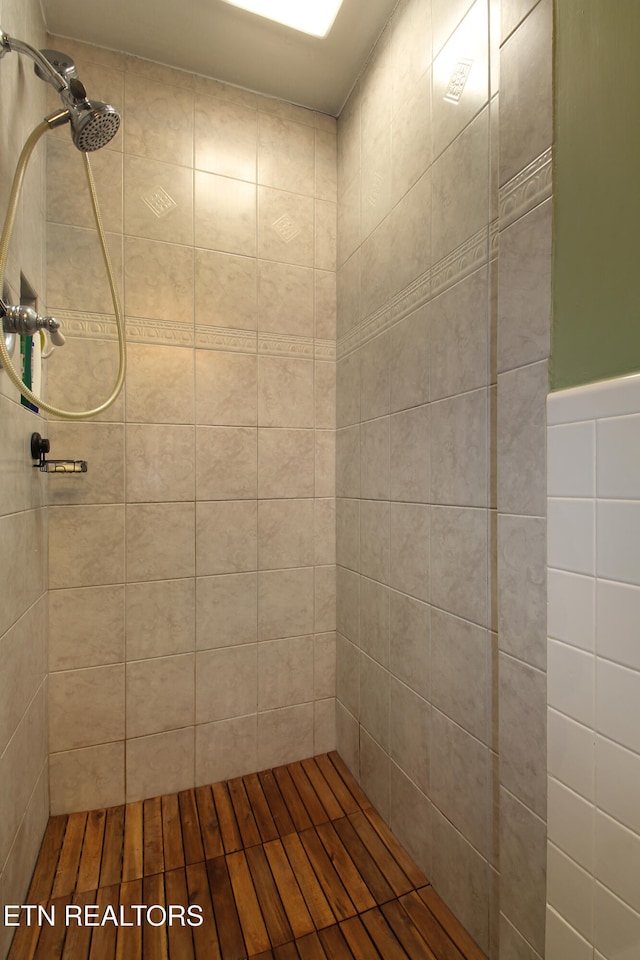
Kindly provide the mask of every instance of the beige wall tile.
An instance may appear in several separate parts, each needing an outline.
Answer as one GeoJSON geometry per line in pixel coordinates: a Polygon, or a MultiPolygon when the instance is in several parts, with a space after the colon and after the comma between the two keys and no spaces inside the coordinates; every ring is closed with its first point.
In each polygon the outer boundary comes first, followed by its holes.
{"type": "Polygon", "coordinates": [[[0,753],[4,751],[39,688],[44,682],[47,672],[46,598],[42,598],[37,604],[29,609],[0,640],[0,660],[2,667],[0,678],[0,753]]]}
{"type": "Polygon", "coordinates": [[[364,575],[384,583],[389,583],[390,567],[390,511],[388,502],[362,500],[361,504],[360,517],[360,569],[364,575]]]}
{"type": "Polygon", "coordinates": [[[314,707],[312,703],[305,703],[258,714],[258,763],[260,770],[312,756],[314,741],[314,707]]]}
{"type": "Polygon", "coordinates": [[[195,165],[197,169],[229,177],[252,182],[256,180],[257,122],[257,114],[255,107],[212,97],[196,96],[194,129],[195,137],[195,165]]]}
{"type": "Polygon", "coordinates": [[[176,503],[146,504],[131,504],[127,506],[127,576],[128,582],[190,577],[195,574],[193,546],[195,533],[194,503],[176,503]]]}
{"type": "Polygon", "coordinates": [[[344,498],[360,498],[361,484],[361,464],[360,460],[361,446],[360,439],[361,427],[359,423],[352,426],[339,429],[336,434],[336,496],[344,498]]]}
{"type": "Polygon", "coordinates": [[[426,503],[430,502],[430,459],[431,455],[430,410],[428,404],[391,416],[390,421],[390,497],[394,500],[426,503]]]}
{"type": "Polygon", "coordinates": [[[203,172],[195,171],[195,242],[196,246],[223,252],[252,256],[256,255],[256,188],[254,184],[203,172]]]}
{"type": "Polygon", "coordinates": [[[335,475],[336,471],[336,459],[335,454],[336,436],[335,431],[322,431],[316,430],[315,435],[315,495],[322,498],[335,497],[336,491],[335,475]]]}
{"type": "Polygon", "coordinates": [[[52,752],[63,751],[124,738],[124,712],[125,682],[124,665],[120,664],[50,674],[49,685],[49,747],[52,752]]]}
{"type": "Polygon", "coordinates": [[[360,365],[360,351],[358,350],[348,356],[339,360],[336,365],[336,424],[338,428],[357,423],[361,420],[360,412],[361,408],[360,393],[361,386],[360,365]]]}
{"type": "Polygon", "coordinates": [[[500,896],[501,912],[523,935],[542,957],[544,953],[546,884],[546,823],[532,813],[506,790],[500,790],[500,826],[501,868],[500,896]]]}
{"type": "Polygon", "coordinates": [[[258,461],[259,467],[258,490],[261,498],[278,497],[305,497],[313,495],[314,447],[314,433],[310,430],[296,430],[262,428],[258,429],[258,461]]]}
{"type": "Polygon", "coordinates": [[[489,276],[487,268],[483,267],[446,290],[431,303],[430,398],[434,400],[476,389],[488,383],[488,326],[487,305],[489,276]]]}
{"type": "Polygon", "coordinates": [[[500,516],[498,520],[498,624],[501,649],[523,661],[541,669],[546,669],[547,605],[546,574],[546,521],[540,518],[500,516]]]}
{"type": "Polygon", "coordinates": [[[314,580],[313,567],[299,569],[268,571],[259,573],[258,586],[258,640],[265,640],[312,634],[314,627],[314,580]]]}
{"type": "Polygon", "coordinates": [[[336,340],[336,277],[334,271],[316,269],[314,274],[315,318],[315,337],[322,339],[336,340]]]}
{"type": "Polygon", "coordinates": [[[390,824],[394,833],[425,874],[430,878],[432,855],[431,830],[432,808],[430,801],[396,765],[392,763],[390,782],[390,824]]]}
{"type": "Polygon", "coordinates": [[[249,257],[243,257],[209,250],[195,249],[195,275],[194,286],[195,308],[195,322],[199,325],[248,330],[255,330],[257,326],[257,294],[256,261],[249,257]]]}
{"type": "Polygon", "coordinates": [[[503,786],[541,818],[546,818],[547,803],[546,712],[546,674],[501,653],[499,663],[500,685],[500,779],[503,786]]]}
{"type": "MultiPolygon", "coordinates": [[[[47,367],[48,400],[59,408],[77,411],[94,408],[109,397],[115,385],[118,371],[118,352],[115,343],[97,340],[68,338],[65,350],[55,352],[55,362],[47,367]]],[[[113,404],[102,413],[96,416],[96,421],[122,422],[124,418],[124,395],[130,389],[128,383],[113,404]]],[[[128,376],[132,375],[130,362],[128,376]]]]}
{"type": "MultiPolygon", "coordinates": [[[[47,143],[46,174],[46,212],[48,221],[94,229],[94,217],[87,189],[74,189],[69,185],[85,178],[81,156],[67,134],[67,139],[50,138],[47,143]]],[[[92,172],[96,185],[101,214],[105,229],[110,232],[122,230],[122,219],[123,159],[120,151],[109,148],[94,152],[90,159],[92,172]]]]}
{"type": "Polygon", "coordinates": [[[389,688],[390,697],[389,712],[389,751],[392,759],[412,780],[425,794],[429,794],[430,742],[431,732],[431,709],[429,703],[395,678],[391,676],[389,688]]]}
{"type": "Polygon", "coordinates": [[[360,633],[360,576],[339,565],[336,570],[336,630],[355,643],[359,643],[360,633]]]}
{"type": "Polygon", "coordinates": [[[359,741],[359,726],[357,721],[340,702],[336,700],[336,742],[338,751],[353,774],[357,777],[359,776],[359,756],[360,752],[359,741]]]}
{"type": "Polygon", "coordinates": [[[128,363],[126,384],[127,414],[128,421],[162,423],[191,423],[194,417],[194,357],[191,349],[132,343],[127,345],[128,363]],[[169,383],[172,389],[167,389],[169,383]]]}
{"type": "Polygon", "coordinates": [[[323,700],[315,700],[314,705],[314,741],[313,752],[314,756],[336,750],[336,702],[334,698],[323,700]]]}
{"type": "Polygon", "coordinates": [[[196,581],[196,641],[198,650],[251,643],[257,641],[257,575],[253,573],[213,577],[199,577],[196,581]]]}
{"type": "Polygon", "coordinates": [[[489,737],[488,694],[491,678],[487,675],[491,664],[490,657],[489,638],[485,629],[434,608],[431,612],[431,699],[434,706],[474,736],[486,743],[489,737]]]}
{"type": "Polygon", "coordinates": [[[125,800],[125,749],[124,740],[58,753],[51,754],[49,764],[51,816],[123,804],[125,800]]]}
{"type": "Polygon", "coordinates": [[[356,499],[341,499],[336,500],[336,561],[342,566],[355,571],[360,571],[360,501],[356,499]]]}
{"type": "Polygon", "coordinates": [[[546,516],[546,398],[548,390],[548,365],[546,360],[500,375],[498,379],[498,401],[497,432],[498,454],[498,506],[501,513],[542,516],[546,516]]]}
{"type": "Polygon", "coordinates": [[[126,424],[126,498],[128,503],[145,502],[193,501],[195,492],[195,430],[194,426],[176,425],[126,424]]]}
{"type": "Polygon", "coordinates": [[[392,153],[391,184],[392,198],[395,202],[405,195],[410,187],[419,180],[431,164],[432,155],[431,106],[431,70],[427,69],[418,78],[412,77],[409,89],[402,89],[402,84],[396,84],[394,79],[394,105],[392,121],[392,153]]]}
{"type": "Polygon", "coordinates": [[[315,203],[315,256],[314,263],[316,268],[324,270],[335,270],[337,245],[337,212],[335,203],[317,199],[315,203]]]}
{"type": "Polygon", "coordinates": [[[393,252],[392,268],[390,274],[390,293],[394,294],[427,273],[431,265],[431,202],[432,186],[430,173],[425,173],[410,189],[394,208],[390,216],[391,248],[393,252]]]}
{"type": "Polygon", "coordinates": [[[157,160],[132,156],[124,156],[124,231],[126,235],[164,241],[169,237],[175,244],[191,244],[193,237],[193,170],[170,163],[162,163],[157,160]]]}
{"type": "Polygon", "coordinates": [[[316,635],[314,639],[314,698],[318,700],[335,696],[336,690],[336,633],[331,633],[316,635]]]}
{"type": "Polygon", "coordinates": [[[196,656],[196,723],[200,724],[244,715],[255,714],[257,708],[258,688],[257,661],[257,644],[247,644],[242,646],[198,652],[196,656]]]}
{"type": "Polygon", "coordinates": [[[336,568],[333,564],[325,566],[316,566],[314,573],[314,600],[315,604],[314,615],[314,631],[319,632],[333,631],[336,627],[336,568]]]}
{"type": "Polygon", "coordinates": [[[387,670],[365,655],[360,656],[360,713],[359,718],[361,725],[385,751],[389,751],[389,716],[390,694],[389,684],[390,676],[387,670]]]}
{"type": "Polygon", "coordinates": [[[205,785],[255,772],[258,768],[257,751],[257,714],[229,719],[196,726],[196,768],[195,781],[196,785],[205,785]]]}
{"type": "Polygon", "coordinates": [[[369,656],[388,669],[389,661],[389,591],[388,587],[362,576],[360,583],[360,647],[369,656]]]}
{"type": "Polygon", "coordinates": [[[334,429],[336,422],[336,366],[335,362],[315,361],[315,428],[323,428],[334,429]]]}
{"type": "Polygon", "coordinates": [[[257,501],[214,501],[198,503],[196,513],[196,571],[198,576],[205,576],[252,571],[257,569],[257,501]]]}
{"type": "Polygon", "coordinates": [[[316,564],[335,564],[336,560],[336,504],[334,499],[325,499],[315,498],[315,520],[314,541],[315,545],[314,556],[316,564]]]}
{"type": "Polygon", "coordinates": [[[195,355],[196,419],[197,424],[255,426],[257,422],[257,401],[256,397],[257,371],[257,358],[253,356],[206,350],[197,350],[195,355]]]}
{"type": "Polygon", "coordinates": [[[369,317],[386,304],[392,292],[391,277],[392,223],[391,217],[387,217],[364,240],[360,249],[361,281],[361,309],[363,317],[369,317]]]}
{"type": "Polygon", "coordinates": [[[389,351],[390,357],[390,406],[392,412],[423,404],[429,400],[429,364],[430,338],[427,331],[431,309],[424,307],[403,319],[393,327],[390,333],[389,351]]]}
{"type": "Polygon", "coordinates": [[[258,360],[258,424],[263,427],[293,427],[298,428],[314,426],[314,391],[313,386],[314,366],[312,361],[261,356],[258,360]]]}
{"type": "Polygon", "coordinates": [[[263,711],[311,701],[314,697],[314,639],[310,636],[261,642],[258,648],[258,710],[263,711]]]}
{"type": "Polygon", "coordinates": [[[363,317],[361,253],[359,247],[339,266],[336,276],[337,320],[337,334],[338,340],[352,330],[363,317]]]}
{"type": "MultiPolygon", "coordinates": [[[[50,223],[47,228],[47,274],[46,301],[48,310],[65,309],[113,314],[113,306],[100,246],[95,231],[78,227],[50,223]],[[79,261],[83,266],[81,277],[77,267],[79,261]]],[[[107,241],[118,288],[121,291],[122,267],[122,243],[119,234],[107,234],[107,241]]]]}
{"type": "Polygon", "coordinates": [[[312,127],[262,112],[259,117],[258,160],[258,182],[264,185],[310,196],[314,194],[315,156],[315,132],[312,127]]]}
{"type": "Polygon", "coordinates": [[[389,817],[390,761],[386,752],[360,727],[360,782],[364,791],[383,818],[388,821],[389,817]]]}
{"type": "Polygon", "coordinates": [[[258,505],[258,566],[259,570],[311,566],[314,561],[314,503],[313,499],[297,500],[261,500],[258,505]]]}
{"type": "Polygon", "coordinates": [[[258,490],[257,482],[258,464],[258,437],[256,428],[246,427],[209,427],[201,426],[196,429],[196,499],[202,500],[256,499],[258,490]]]}
{"type": "Polygon", "coordinates": [[[390,507],[390,573],[389,582],[395,588],[422,600],[430,600],[430,509],[427,505],[404,503],[392,503],[390,507]]]}
{"type": "Polygon", "coordinates": [[[382,418],[361,423],[360,434],[361,449],[360,454],[361,484],[360,492],[363,498],[384,500],[389,498],[390,482],[390,426],[389,417],[382,418]]]}
{"type": "Polygon", "coordinates": [[[305,266],[314,266],[314,202],[312,198],[262,186],[258,190],[258,254],[261,258],[305,266]]]}
{"type": "Polygon", "coordinates": [[[194,765],[195,761],[194,728],[188,727],[184,729],[165,732],[152,736],[128,740],[126,747],[126,802],[157,796],[165,791],[172,793],[191,788],[194,784],[194,765]]]}
{"type": "Polygon", "coordinates": [[[126,73],[124,106],[126,113],[125,148],[128,153],[189,166],[193,163],[193,96],[189,90],[148,79],[132,71],[126,73]]]}
{"type": "Polygon", "coordinates": [[[175,322],[193,326],[193,251],[190,247],[127,236],[124,243],[125,255],[124,273],[125,281],[124,309],[127,316],[158,320],[170,319],[175,322]]]}
{"type": "Polygon", "coordinates": [[[487,625],[487,512],[479,509],[448,507],[432,507],[431,512],[431,600],[436,606],[482,625],[487,625]]]}
{"type": "Polygon", "coordinates": [[[49,591],[49,669],[53,671],[74,669],[124,661],[125,643],[125,585],[115,585],[49,591]]]}
{"type": "Polygon", "coordinates": [[[51,457],[59,459],[81,459],[87,461],[88,467],[87,473],[72,479],[72,485],[68,484],[69,476],[52,474],[48,478],[49,504],[79,504],[116,503],[124,501],[124,429],[121,424],[95,423],[71,423],[56,421],[49,424],[48,435],[51,445],[51,457]]]}
{"type": "Polygon", "coordinates": [[[150,657],[164,657],[193,651],[195,646],[195,581],[191,579],[128,584],[126,590],[126,640],[127,660],[143,660],[150,657]]]}
{"type": "Polygon", "coordinates": [[[483,389],[430,404],[432,449],[438,453],[431,458],[431,498],[433,503],[469,506],[488,506],[487,476],[488,472],[487,429],[487,392],[483,389]]]}
{"type": "Polygon", "coordinates": [[[314,332],[314,273],[310,268],[262,260],[257,261],[258,270],[258,329],[262,332],[278,333],[291,336],[312,337],[314,332]]]}
{"type": "Polygon", "coordinates": [[[425,698],[429,696],[430,618],[430,608],[427,604],[391,590],[390,597],[390,644],[389,667],[393,674],[425,698]]]}
{"type": "Polygon", "coordinates": [[[145,736],[192,725],[194,721],[194,655],[185,655],[129,662],[126,669],[126,729],[128,738],[145,736]]]}
{"type": "Polygon", "coordinates": [[[114,583],[122,582],[124,578],[124,508],[119,505],[53,507],[49,509],[49,556],[50,574],[49,585],[51,589],[114,583]]]}
{"type": "Polygon", "coordinates": [[[324,129],[316,128],[315,141],[315,193],[316,197],[335,202],[337,190],[337,140],[335,126],[330,129],[324,129]]]}

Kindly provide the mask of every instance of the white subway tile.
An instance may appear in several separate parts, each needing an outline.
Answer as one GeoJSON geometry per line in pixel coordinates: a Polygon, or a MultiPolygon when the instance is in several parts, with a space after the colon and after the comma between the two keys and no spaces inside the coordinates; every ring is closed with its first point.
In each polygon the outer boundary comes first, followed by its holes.
{"type": "Polygon", "coordinates": [[[593,872],[594,848],[594,823],[595,807],[550,776],[548,782],[548,810],[547,815],[548,839],[589,872],[593,872]]]}
{"type": "Polygon", "coordinates": [[[588,650],[594,650],[595,616],[595,578],[549,568],[547,583],[548,592],[547,629],[549,637],[588,650]]]}
{"type": "Polygon", "coordinates": [[[603,886],[596,883],[594,911],[594,944],[596,948],[595,960],[601,957],[604,960],[636,960],[640,955],[640,915],[603,886]]]}
{"type": "Polygon", "coordinates": [[[593,960],[593,947],[551,907],[547,905],[546,924],[546,944],[545,955],[548,960],[593,960]]]}
{"type": "Polygon", "coordinates": [[[557,499],[548,498],[548,566],[563,570],[592,575],[595,571],[595,500],[557,499]]]}
{"type": "Polygon", "coordinates": [[[640,374],[634,374],[629,376],[612,379],[552,393],[547,400],[547,415],[549,424],[555,424],[589,420],[637,413],[640,409],[640,374]]]}
{"type": "Polygon", "coordinates": [[[596,730],[604,736],[640,754],[640,673],[598,658],[596,672],[596,730]]]}
{"type": "Polygon", "coordinates": [[[640,499],[640,414],[597,421],[597,496],[601,498],[632,499],[640,499]]]}
{"type": "Polygon", "coordinates": [[[548,640],[548,705],[582,723],[588,726],[593,726],[594,716],[595,656],[554,640],[548,640]]]}
{"type": "Polygon", "coordinates": [[[547,754],[548,773],[588,800],[594,800],[595,794],[594,786],[595,774],[595,735],[593,730],[550,708],[547,720],[548,745],[547,754]]]}
{"type": "Polygon", "coordinates": [[[640,911],[640,837],[600,811],[596,811],[595,851],[596,875],[599,881],[628,904],[636,911],[640,911]]]}
{"type": "Polygon", "coordinates": [[[599,579],[596,583],[596,648],[598,655],[640,671],[640,587],[634,585],[624,584],[599,579]]]}
{"type": "Polygon", "coordinates": [[[593,912],[594,884],[592,875],[583,869],[556,847],[553,843],[549,842],[547,848],[547,901],[571,926],[591,943],[593,936],[593,912]]]}
{"type": "Polygon", "coordinates": [[[640,585],[640,501],[620,500],[599,500],[597,504],[597,572],[599,577],[640,585]]]}
{"type": "Polygon", "coordinates": [[[598,735],[596,739],[596,768],[597,772],[595,788],[597,806],[613,817],[640,835],[640,756],[598,735]]]}
{"type": "Polygon", "coordinates": [[[547,434],[547,465],[548,495],[555,497],[596,497],[595,462],[595,421],[549,426],[547,434]]]}

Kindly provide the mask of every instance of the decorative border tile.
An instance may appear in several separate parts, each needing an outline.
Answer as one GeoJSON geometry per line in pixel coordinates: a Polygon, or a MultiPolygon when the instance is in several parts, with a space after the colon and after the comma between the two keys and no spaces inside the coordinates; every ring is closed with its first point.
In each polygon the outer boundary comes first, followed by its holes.
{"type": "Polygon", "coordinates": [[[549,198],[552,193],[552,148],[550,147],[543,153],[503,186],[499,189],[499,217],[500,229],[503,229],[527,213],[544,200],[549,198]]]}

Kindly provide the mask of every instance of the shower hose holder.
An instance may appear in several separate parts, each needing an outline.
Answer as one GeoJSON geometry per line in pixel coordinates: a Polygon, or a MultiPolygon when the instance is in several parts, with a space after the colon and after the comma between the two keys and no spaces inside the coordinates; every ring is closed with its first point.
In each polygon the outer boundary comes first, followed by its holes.
{"type": "Polygon", "coordinates": [[[42,437],[39,433],[35,432],[31,436],[31,454],[33,459],[39,461],[33,465],[43,473],[63,473],[67,474],[78,473],[86,473],[88,469],[86,460],[47,460],[46,457],[50,450],[50,441],[42,437]]]}

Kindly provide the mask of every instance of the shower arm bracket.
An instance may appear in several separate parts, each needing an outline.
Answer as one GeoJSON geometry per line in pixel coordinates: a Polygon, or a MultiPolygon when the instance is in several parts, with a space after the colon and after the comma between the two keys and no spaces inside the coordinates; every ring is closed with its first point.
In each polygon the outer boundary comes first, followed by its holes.
{"type": "Polygon", "coordinates": [[[45,330],[49,335],[52,343],[56,346],[64,346],[65,338],[60,329],[60,323],[54,316],[41,316],[33,308],[20,305],[8,305],[0,298],[0,316],[2,320],[3,331],[5,335],[17,334],[23,336],[32,336],[40,330],[45,330]]]}

